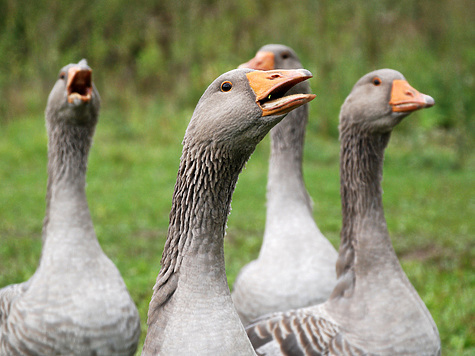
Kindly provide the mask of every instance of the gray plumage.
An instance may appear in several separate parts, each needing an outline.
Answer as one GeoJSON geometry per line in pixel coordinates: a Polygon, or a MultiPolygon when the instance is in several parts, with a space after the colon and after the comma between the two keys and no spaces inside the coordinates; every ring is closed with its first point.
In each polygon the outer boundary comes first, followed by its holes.
{"type": "Polygon", "coordinates": [[[440,341],[437,328],[428,310],[403,271],[392,246],[383,212],[381,184],[384,150],[389,140],[391,130],[405,117],[416,109],[433,106],[434,102],[431,97],[421,94],[408,85],[401,73],[386,69],[372,72],[361,78],[343,104],[340,115],[340,137],[341,145],[340,164],[343,225],[337,266],[338,282],[329,300],[320,305],[267,316],[248,327],[247,332],[258,354],[265,355],[440,355],[440,341]],[[400,84],[400,91],[394,89],[400,84]]]}
{"type": "MultiPolygon", "coordinates": [[[[336,283],[335,267],[337,256],[336,250],[320,231],[313,218],[313,211],[311,199],[305,187],[302,171],[302,164],[305,130],[308,120],[308,104],[300,107],[289,113],[286,119],[275,126],[271,131],[271,153],[269,167],[267,190],[267,208],[265,232],[259,257],[245,266],[240,272],[235,282],[232,295],[234,303],[242,322],[245,326],[262,315],[318,304],[327,300],[336,283]]],[[[281,45],[266,45],[259,50],[255,58],[242,65],[255,69],[286,69],[303,68],[297,55],[291,48],[281,45]]],[[[289,93],[299,92],[310,93],[310,88],[308,82],[301,82],[291,89],[289,93]]]]}
{"type": "MultiPolygon", "coordinates": [[[[162,266],[155,285],[148,315],[148,330],[142,355],[255,355],[253,349],[233,305],[225,273],[223,242],[232,196],[239,174],[257,145],[272,127],[285,116],[282,112],[264,116],[262,106],[266,106],[259,98],[248,76],[252,74],[258,75],[271,84],[272,75],[262,72],[254,72],[248,69],[237,69],[221,75],[207,89],[197,104],[183,141],[183,150],[174,191],[167,239],[161,261],[162,266]]],[[[288,71],[306,79],[310,73],[304,70],[288,71]]],[[[268,108],[275,108],[280,99],[267,102],[268,108]]],[[[303,104],[315,96],[297,95],[306,98],[303,104]]],[[[284,94],[272,92],[272,96],[284,94]]],[[[264,92],[263,98],[267,98],[268,93],[264,92]]],[[[281,74],[275,73],[276,79],[281,74]]]]}
{"type": "Polygon", "coordinates": [[[61,69],[60,75],[49,96],[45,114],[48,137],[48,174],[46,214],[43,227],[43,248],[39,265],[33,276],[25,283],[8,286],[0,290],[0,355],[132,355],[136,349],[140,333],[140,322],[138,312],[116,267],[102,251],[94,231],[85,193],[85,183],[88,155],[97,121],[100,104],[100,97],[92,82],[91,71],[85,59],[76,64],[70,64],[61,69]]]}

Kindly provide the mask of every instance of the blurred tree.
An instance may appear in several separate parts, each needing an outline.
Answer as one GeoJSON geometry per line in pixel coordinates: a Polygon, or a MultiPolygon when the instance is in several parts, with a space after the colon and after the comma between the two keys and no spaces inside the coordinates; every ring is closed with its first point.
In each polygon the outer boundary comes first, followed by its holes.
{"type": "Polygon", "coordinates": [[[397,2],[386,0],[349,1],[307,0],[297,1],[243,0],[238,2],[165,0],[160,1],[144,0],[132,3],[124,0],[77,2],[44,0],[32,2],[0,0],[0,93],[3,99],[0,103],[0,120],[5,121],[42,108],[55,73],[63,65],[86,57],[97,72],[96,81],[107,104],[123,108],[155,97],[178,107],[186,106],[193,107],[205,87],[219,74],[233,68],[253,55],[265,43],[283,43],[295,48],[305,66],[315,73],[312,85],[318,96],[318,105],[312,106],[314,120],[310,122],[309,131],[336,137],[339,107],[356,79],[368,71],[383,67],[392,67],[404,73],[415,86],[435,97],[437,104],[420,124],[409,124],[426,130],[439,129],[453,131],[463,136],[460,152],[466,151],[473,133],[475,40],[475,4],[472,0],[402,1],[397,2]]]}

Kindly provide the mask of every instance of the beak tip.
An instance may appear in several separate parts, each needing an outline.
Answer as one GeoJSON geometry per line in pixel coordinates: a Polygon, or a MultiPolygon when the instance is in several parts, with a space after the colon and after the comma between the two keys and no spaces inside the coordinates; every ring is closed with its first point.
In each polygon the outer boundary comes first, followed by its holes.
{"type": "Polygon", "coordinates": [[[435,105],[435,101],[431,96],[427,95],[426,94],[424,98],[425,100],[425,107],[431,107],[435,105]]]}
{"type": "Polygon", "coordinates": [[[313,77],[313,75],[309,70],[305,69],[300,69],[301,73],[306,77],[311,78],[313,77]]]}

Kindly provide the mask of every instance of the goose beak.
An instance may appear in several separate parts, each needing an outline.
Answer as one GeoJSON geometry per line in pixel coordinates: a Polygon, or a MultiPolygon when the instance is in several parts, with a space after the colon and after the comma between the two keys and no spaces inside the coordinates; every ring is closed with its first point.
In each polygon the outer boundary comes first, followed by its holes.
{"type": "Polygon", "coordinates": [[[73,104],[76,98],[84,102],[90,101],[92,92],[92,70],[78,66],[73,66],[68,71],[68,79],[67,84],[68,102],[73,104]]]}
{"type": "Polygon", "coordinates": [[[257,70],[272,70],[275,68],[274,59],[274,54],[271,52],[263,51],[259,51],[254,58],[253,58],[249,61],[240,65],[238,68],[249,68],[257,70]]]}
{"type": "Polygon", "coordinates": [[[427,95],[423,94],[419,92],[415,89],[405,80],[394,80],[392,86],[391,94],[391,98],[389,104],[392,106],[393,112],[411,112],[419,109],[431,107],[436,103],[433,98],[427,95]]]}
{"type": "Polygon", "coordinates": [[[294,70],[282,70],[256,71],[250,72],[246,74],[250,86],[254,92],[256,98],[256,102],[263,112],[262,116],[279,115],[286,114],[292,110],[314,99],[317,96],[313,94],[297,94],[285,96],[286,92],[295,85],[303,81],[312,77],[311,71],[303,69],[296,69],[294,70]]]}

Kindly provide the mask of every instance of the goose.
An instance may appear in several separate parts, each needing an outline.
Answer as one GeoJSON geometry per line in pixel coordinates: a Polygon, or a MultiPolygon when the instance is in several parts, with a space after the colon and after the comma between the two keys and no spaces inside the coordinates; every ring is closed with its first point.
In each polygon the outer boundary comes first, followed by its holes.
{"type": "Polygon", "coordinates": [[[226,224],[232,197],[239,174],[257,145],[272,127],[280,121],[291,110],[313,99],[316,95],[303,93],[285,96],[285,92],[294,85],[311,77],[311,73],[303,69],[296,70],[256,71],[248,69],[235,69],[220,76],[210,84],[197,104],[183,139],[183,148],[172,201],[167,238],[161,260],[161,267],[154,289],[148,312],[148,329],[142,355],[256,355],[234,307],[226,277],[223,247],[226,224]]]}
{"type": "MultiPolygon", "coordinates": [[[[318,304],[327,300],[336,283],[336,275],[335,266],[338,254],[333,246],[322,234],[314,221],[311,200],[305,186],[302,173],[302,160],[305,130],[308,119],[308,105],[304,105],[289,113],[286,119],[279,123],[270,131],[271,141],[271,154],[268,174],[266,224],[262,246],[258,258],[242,268],[233,286],[232,298],[241,320],[245,326],[262,315],[318,304]]],[[[261,70],[302,68],[299,58],[291,48],[283,45],[273,44],[264,46],[259,50],[254,58],[240,66],[261,70]]],[[[302,82],[292,88],[289,93],[299,92],[310,93],[310,88],[308,82],[302,82]]]]}
{"type": "Polygon", "coordinates": [[[96,125],[100,106],[100,97],[92,81],[92,71],[84,58],[78,64],[69,64],[61,69],[59,76],[49,96],[45,113],[48,136],[48,176],[46,202],[46,215],[43,226],[43,246],[39,266],[31,278],[26,282],[5,287],[0,290],[0,355],[134,355],[140,335],[140,323],[138,311],[117,268],[101,249],[94,230],[85,193],[85,184],[88,155],[96,125]]]}
{"type": "Polygon", "coordinates": [[[340,170],[342,214],[341,242],[337,264],[337,284],[328,301],[318,305],[265,316],[247,327],[247,333],[258,354],[263,355],[440,355],[440,340],[437,328],[428,310],[402,269],[391,243],[383,211],[381,186],[384,150],[388,143],[392,129],[413,111],[433,106],[434,100],[412,88],[401,73],[390,69],[382,69],[367,74],[357,81],[341,108],[340,117],[340,170]]]}

